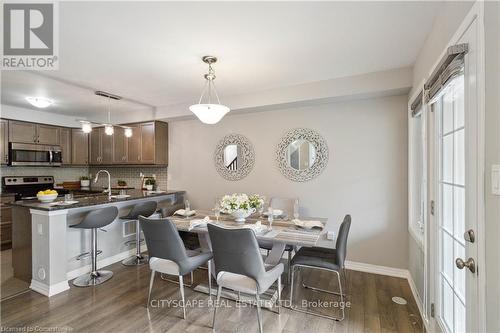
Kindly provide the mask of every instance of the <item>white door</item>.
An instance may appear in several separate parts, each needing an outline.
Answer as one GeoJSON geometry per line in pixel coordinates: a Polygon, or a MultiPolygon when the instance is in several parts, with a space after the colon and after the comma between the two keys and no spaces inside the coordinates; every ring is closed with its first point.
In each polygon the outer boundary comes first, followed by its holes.
{"type": "Polygon", "coordinates": [[[431,127],[434,133],[430,144],[434,144],[430,158],[430,167],[434,170],[430,177],[432,184],[431,198],[434,202],[434,213],[431,218],[434,227],[430,238],[433,243],[430,255],[434,257],[432,273],[434,317],[431,321],[436,331],[451,332],[477,332],[479,327],[478,274],[478,241],[478,223],[480,219],[482,206],[482,179],[480,142],[480,106],[478,102],[478,82],[477,17],[456,43],[468,43],[469,51],[465,57],[464,74],[451,81],[430,106],[431,127]]]}

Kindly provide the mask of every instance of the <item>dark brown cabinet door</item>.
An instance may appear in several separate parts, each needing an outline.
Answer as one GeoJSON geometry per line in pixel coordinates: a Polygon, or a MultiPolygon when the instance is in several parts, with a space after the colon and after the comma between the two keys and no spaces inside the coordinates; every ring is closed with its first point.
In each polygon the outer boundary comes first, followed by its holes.
{"type": "Polygon", "coordinates": [[[132,137],[127,138],[128,153],[127,154],[127,162],[130,164],[141,164],[141,130],[140,125],[136,124],[137,125],[129,125],[132,129],[132,137]]]}
{"type": "Polygon", "coordinates": [[[141,129],[140,133],[141,139],[141,163],[155,163],[155,128],[154,123],[145,123],[141,125],[141,129]]]}
{"type": "Polygon", "coordinates": [[[26,143],[36,143],[37,139],[37,134],[36,132],[37,124],[33,123],[25,122],[13,121],[9,121],[9,142],[26,143]]]}
{"type": "Polygon", "coordinates": [[[4,119],[0,120],[0,164],[7,164],[8,162],[8,121],[4,119]]]}
{"type": "Polygon", "coordinates": [[[101,163],[104,164],[112,164],[113,162],[113,141],[114,135],[108,135],[103,131],[105,130],[101,130],[101,163]]]}
{"type": "Polygon", "coordinates": [[[58,127],[47,125],[38,124],[37,127],[37,143],[42,144],[52,145],[56,145],[60,144],[59,137],[59,132],[60,128],[58,127]]]}
{"type": "Polygon", "coordinates": [[[114,132],[114,139],[113,137],[114,144],[113,161],[115,164],[119,164],[126,163],[127,161],[127,141],[124,133],[124,129],[119,127],[115,127],[114,132]]]}
{"type": "Polygon", "coordinates": [[[62,155],[62,163],[66,165],[72,164],[72,160],[71,147],[72,149],[71,140],[71,129],[69,128],[61,128],[59,129],[60,139],[60,144],[62,155]]]}
{"type": "Polygon", "coordinates": [[[100,164],[101,162],[102,157],[101,152],[101,134],[104,130],[101,128],[94,128],[90,134],[90,145],[89,143],[90,151],[90,164],[100,164]]]}
{"type": "Polygon", "coordinates": [[[89,135],[81,130],[77,129],[72,129],[72,159],[72,164],[77,165],[87,165],[89,157],[89,135]]]}

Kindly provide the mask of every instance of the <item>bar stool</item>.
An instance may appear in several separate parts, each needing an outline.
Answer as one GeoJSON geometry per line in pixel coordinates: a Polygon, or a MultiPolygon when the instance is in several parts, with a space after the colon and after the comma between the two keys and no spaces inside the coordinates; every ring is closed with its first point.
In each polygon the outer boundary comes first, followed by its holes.
{"type": "Polygon", "coordinates": [[[135,266],[144,264],[148,262],[148,255],[142,255],[140,248],[141,238],[140,236],[141,230],[139,222],[139,216],[149,217],[156,212],[157,206],[157,201],[147,201],[136,204],[126,216],[120,217],[120,219],[129,220],[135,220],[136,224],[136,237],[135,241],[136,245],[136,254],[133,256],[123,260],[122,264],[126,266],[135,266]]]}
{"type": "Polygon", "coordinates": [[[73,285],[80,287],[86,287],[98,285],[108,280],[113,276],[113,272],[105,270],[97,270],[97,256],[98,252],[97,247],[97,230],[113,222],[118,214],[118,209],[113,206],[92,211],[86,215],[84,219],[79,224],[70,226],[73,228],[91,229],[91,257],[92,261],[90,274],[87,274],[80,276],[73,281],[73,285]]]}

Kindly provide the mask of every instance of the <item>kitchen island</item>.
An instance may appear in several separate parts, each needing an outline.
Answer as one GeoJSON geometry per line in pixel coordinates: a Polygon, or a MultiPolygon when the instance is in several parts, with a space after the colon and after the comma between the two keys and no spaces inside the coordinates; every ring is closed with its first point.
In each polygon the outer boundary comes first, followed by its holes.
{"type": "MultiPolygon", "coordinates": [[[[42,203],[37,200],[22,200],[12,203],[13,213],[13,221],[19,229],[25,230],[26,238],[32,239],[23,243],[25,247],[21,252],[31,251],[31,260],[29,263],[26,256],[18,264],[18,272],[23,275],[25,279],[29,279],[31,289],[49,297],[69,289],[68,281],[80,275],[90,271],[90,258],[81,255],[90,251],[90,230],[69,227],[79,223],[89,211],[110,206],[116,206],[119,210],[119,216],[125,216],[136,203],[152,200],[158,202],[158,208],[174,209],[183,203],[185,191],[151,192],[136,190],[127,191],[128,197],[114,196],[110,199],[107,195],[94,195],[75,197],[76,203],[69,205],[50,203],[42,203]]],[[[99,232],[98,248],[103,252],[98,256],[98,267],[103,267],[122,260],[129,256],[134,254],[134,246],[128,242],[134,239],[135,231],[135,223],[118,218],[103,229],[107,232],[99,232]]],[[[60,197],[55,202],[64,200],[60,197]]],[[[141,250],[145,250],[144,244],[141,250]]]]}

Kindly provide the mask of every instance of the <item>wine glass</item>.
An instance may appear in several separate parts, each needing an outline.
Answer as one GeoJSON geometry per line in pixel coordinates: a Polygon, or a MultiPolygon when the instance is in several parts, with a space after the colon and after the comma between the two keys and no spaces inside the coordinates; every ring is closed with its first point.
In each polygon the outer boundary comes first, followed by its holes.
{"type": "Polygon", "coordinates": [[[297,198],[294,202],[293,213],[294,219],[297,220],[299,219],[299,202],[297,198]]]}
{"type": "Polygon", "coordinates": [[[184,203],[185,203],[185,218],[188,218],[189,217],[189,213],[191,210],[191,208],[189,200],[186,199],[184,203]]]}
{"type": "Polygon", "coordinates": [[[268,208],[268,217],[269,229],[272,230],[272,225],[274,218],[273,209],[270,205],[268,208]]]}
{"type": "Polygon", "coordinates": [[[220,212],[221,212],[220,210],[220,206],[218,205],[217,204],[214,208],[214,214],[216,218],[217,223],[219,222],[220,212]]]}

